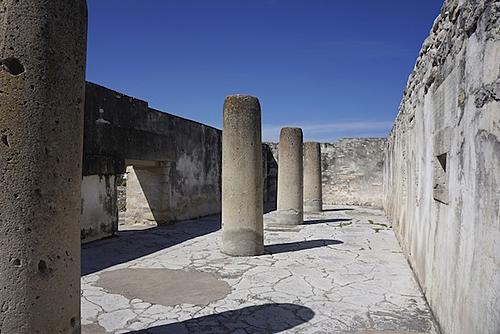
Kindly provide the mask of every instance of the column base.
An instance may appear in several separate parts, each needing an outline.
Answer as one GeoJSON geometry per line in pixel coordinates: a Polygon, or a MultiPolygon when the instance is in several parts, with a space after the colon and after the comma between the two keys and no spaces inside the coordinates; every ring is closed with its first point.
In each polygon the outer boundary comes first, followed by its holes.
{"type": "Polygon", "coordinates": [[[304,201],[304,212],[309,212],[313,213],[322,212],[322,201],[320,200],[307,200],[309,201],[304,201]]]}
{"type": "Polygon", "coordinates": [[[244,229],[246,230],[239,230],[223,231],[223,241],[222,252],[227,255],[238,257],[241,256],[256,256],[264,254],[264,242],[263,235],[259,234],[254,231],[244,229]]]}
{"type": "Polygon", "coordinates": [[[303,212],[301,211],[289,209],[290,210],[278,210],[277,215],[276,223],[282,225],[302,225],[303,223],[303,212]]]}

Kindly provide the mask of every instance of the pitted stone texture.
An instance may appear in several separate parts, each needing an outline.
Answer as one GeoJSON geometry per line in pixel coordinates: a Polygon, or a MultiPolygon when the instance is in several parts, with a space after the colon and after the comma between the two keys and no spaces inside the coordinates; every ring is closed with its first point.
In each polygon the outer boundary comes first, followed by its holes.
{"type": "Polygon", "coordinates": [[[277,209],[280,214],[278,223],[286,225],[299,225],[303,223],[303,134],[301,128],[282,128],[280,133],[279,154],[277,209]]]}
{"type": "Polygon", "coordinates": [[[321,160],[321,151],[320,144],[316,142],[304,142],[304,159],[303,163],[304,167],[304,212],[320,212],[322,209],[322,183],[321,160]]]}
{"type": "MultiPolygon", "coordinates": [[[[210,217],[142,231],[121,231],[118,238],[97,242],[83,247],[84,271],[90,273],[82,277],[82,320],[89,328],[106,329],[111,333],[292,333],[373,334],[379,332],[413,334],[417,333],[436,334],[430,312],[384,215],[380,210],[352,207],[327,207],[323,213],[305,215],[306,224],[295,226],[281,226],[274,223],[278,213],[265,214],[266,240],[266,254],[255,257],[231,257],[220,252],[222,233],[218,228],[221,221],[216,217],[210,217]],[[190,272],[209,274],[231,287],[230,293],[224,298],[204,303],[205,297],[201,288],[199,302],[185,303],[177,291],[171,294],[179,296],[176,305],[157,304],[141,293],[144,299],[133,295],[134,287],[125,296],[99,285],[100,277],[124,268],[130,273],[139,269],[158,270],[165,269],[184,271],[188,280],[190,272]],[[89,268],[104,269],[93,273],[89,268]]],[[[175,282],[166,289],[160,285],[139,287],[151,294],[167,294],[176,290],[175,282]]],[[[128,280],[127,275],[111,275],[118,285],[128,280]]],[[[205,287],[206,295],[212,294],[210,287],[205,287]]]]}
{"type": "Polygon", "coordinates": [[[0,329],[2,333],[30,334],[37,333],[80,333],[79,287],[80,271],[80,199],[83,122],[87,20],[86,0],[3,0],[0,5],[0,221],[0,329]]]}
{"type": "Polygon", "coordinates": [[[226,254],[237,256],[259,255],[263,253],[263,195],[261,127],[261,113],[259,101],[255,97],[240,95],[228,96],[224,104],[223,127],[222,174],[222,208],[223,250],[226,254]]]}

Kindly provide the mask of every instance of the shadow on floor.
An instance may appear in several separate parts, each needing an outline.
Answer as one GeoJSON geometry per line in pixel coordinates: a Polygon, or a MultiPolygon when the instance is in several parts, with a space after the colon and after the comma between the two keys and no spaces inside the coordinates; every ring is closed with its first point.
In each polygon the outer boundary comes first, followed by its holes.
{"type": "Polygon", "coordinates": [[[317,248],[326,246],[339,244],[343,244],[343,242],[338,240],[318,239],[320,240],[309,240],[305,241],[277,244],[265,246],[265,254],[275,254],[291,252],[295,251],[299,251],[313,248],[317,248]]]}
{"type": "Polygon", "coordinates": [[[187,320],[171,324],[163,325],[147,329],[137,331],[129,332],[129,334],[166,334],[171,333],[180,334],[197,333],[211,333],[209,334],[222,333],[278,333],[295,327],[311,320],[314,316],[314,312],[309,308],[299,305],[283,303],[267,304],[247,307],[240,309],[220,313],[187,320]]]}
{"type": "Polygon", "coordinates": [[[115,237],[82,245],[81,254],[81,275],[84,276],[105,269],[109,267],[136,259],[200,236],[215,232],[221,228],[220,216],[211,216],[201,219],[204,221],[196,220],[181,222],[172,225],[160,226],[145,230],[137,230],[119,231],[115,237]]]}
{"type": "Polygon", "coordinates": [[[330,212],[347,211],[352,211],[356,209],[350,208],[336,208],[334,209],[323,209],[322,212],[330,212]]]}
{"type": "Polygon", "coordinates": [[[345,222],[352,221],[352,218],[337,218],[333,219],[326,219],[312,220],[304,221],[304,224],[307,225],[317,224],[328,223],[341,222],[345,222]]]}

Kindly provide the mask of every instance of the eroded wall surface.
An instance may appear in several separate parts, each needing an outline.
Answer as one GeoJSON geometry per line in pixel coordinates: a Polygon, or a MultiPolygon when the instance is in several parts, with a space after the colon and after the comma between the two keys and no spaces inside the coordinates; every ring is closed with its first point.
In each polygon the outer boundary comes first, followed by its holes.
{"type": "Polygon", "coordinates": [[[414,70],[409,79],[394,127],[389,137],[385,153],[384,176],[384,208],[393,223],[396,233],[440,325],[444,333],[500,333],[500,70],[500,2],[491,0],[473,1],[446,1],[421,51],[414,70]]]}
{"type": "Polygon", "coordinates": [[[321,144],[322,160],[323,192],[323,202],[327,204],[343,204],[382,207],[382,201],[383,197],[382,186],[383,153],[385,146],[385,139],[379,138],[349,138],[342,139],[334,143],[327,143],[321,144]]]}
{"type": "Polygon", "coordinates": [[[170,172],[169,177],[171,186],[170,207],[171,220],[184,220],[219,213],[221,209],[221,180],[222,158],[222,132],[212,127],[171,115],[169,126],[175,137],[175,145],[176,159],[170,166],[170,172]]]}

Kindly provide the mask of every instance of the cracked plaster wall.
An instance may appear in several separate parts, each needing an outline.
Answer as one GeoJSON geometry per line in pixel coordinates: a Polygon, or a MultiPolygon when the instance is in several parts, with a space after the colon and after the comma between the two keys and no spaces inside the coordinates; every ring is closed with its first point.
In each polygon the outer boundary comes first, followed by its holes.
{"type": "Polygon", "coordinates": [[[492,0],[472,1],[446,1],[422,48],[404,94],[400,109],[386,147],[384,167],[384,208],[394,226],[395,231],[444,334],[500,333],[500,124],[500,2],[492,0]]]}

